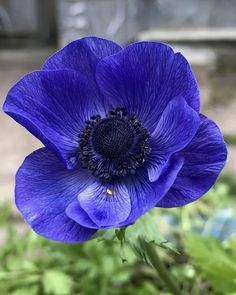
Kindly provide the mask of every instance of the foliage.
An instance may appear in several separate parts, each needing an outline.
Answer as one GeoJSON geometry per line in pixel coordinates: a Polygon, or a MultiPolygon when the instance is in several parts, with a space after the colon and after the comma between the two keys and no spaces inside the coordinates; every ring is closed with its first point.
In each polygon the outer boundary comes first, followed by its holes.
{"type": "Polygon", "coordinates": [[[155,209],[142,217],[133,225],[126,228],[98,232],[94,239],[83,244],[64,244],[46,240],[29,230],[18,218],[8,205],[2,205],[0,219],[1,241],[0,252],[0,294],[9,295],[109,295],[139,295],[153,294],[169,295],[164,285],[153,269],[144,262],[145,258],[139,240],[140,236],[146,241],[156,243],[159,253],[169,270],[178,281],[184,294],[200,294],[213,295],[236,294],[236,240],[234,236],[236,225],[236,205],[233,198],[234,193],[226,183],[215,186],[202,200],[182,208],[174,209],[155,209]]]}
{"type": "Polygon", "coordinates": [[[145,267],[136,268],[137,261],[132,253],[128,248],[125,252],[129,263],[123,263],[120,257],[120,244],[109,241],[98,242],[95,240],[81,244],[64,244],[46,240],[35,234],[23,226],[24,234],[22,235],[18,234],[14,226],[16,221],[11,221],[10,214],[3,224],[7,224],[7,241],[1,245],[0,252],[0,258],[1,262],[0,271],[0,294],[8,295],[36,295],[47,294],[51,295],[94,294],[123,294],[127,295],[135,293],[140,294],[156,294],[156,287],[152,284],[153,272],[147,271],[148,280],[145,274],[146,272],[145,267]]]}
{"type": "Polygon", "coordinates": [[[236,293],[236,241],[232,239],[229,245],[229,249],[225,249],[223,245],[218,241],[211,237],[207,237],[203,238],[198,235],[192,234],[185,239],[185,244],[187,253],[192,257],[193,264],[200,268],[205,276],[212,284],[216,290],[225,294],[231,294],[236,293]]]}

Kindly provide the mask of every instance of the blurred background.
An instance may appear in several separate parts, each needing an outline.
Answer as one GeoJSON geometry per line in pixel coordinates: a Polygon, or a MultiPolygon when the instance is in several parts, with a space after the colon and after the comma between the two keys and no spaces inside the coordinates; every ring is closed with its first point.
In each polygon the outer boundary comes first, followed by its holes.
{"type": "MultiPolygon", "coordinates": [[[[228,163],[219,181],[211,191],[200,201],[183,208],[166,210],[154,209],[156,230],[176,245],[182,254],[160,250],[167,266],[176,278],[185,294],[236,294],[236,241],[235,237],[236,221],[236,94],[236,0],[230,0],[126,0],[0,0],[0,100],[1,106],[9,88],[26,73],[40,68],[44,60],[56,50],[73,40],[88,35],[95,35],[112,39],[123,45],[139,40],[152,40],[165,42],[184,54],[191,64],[199,82],[201,95],[202,111],[219,125],[224,134],[229,150],[228,163]]],[[[28,295],[53,294],[58,295],[89,294],[169,294],[161,281],[151,268],[138,260],[128,249],[126,250],[127,262],[121,263],[119,244],[106,241],[98,243],[93,241],[80,245],[65,245],[44,240],[27,229],[14,205],[14,178],[16,172],[26,155],[42,145],[39,141],[8,117],[0,112],[0,295],[28,295]]]]}

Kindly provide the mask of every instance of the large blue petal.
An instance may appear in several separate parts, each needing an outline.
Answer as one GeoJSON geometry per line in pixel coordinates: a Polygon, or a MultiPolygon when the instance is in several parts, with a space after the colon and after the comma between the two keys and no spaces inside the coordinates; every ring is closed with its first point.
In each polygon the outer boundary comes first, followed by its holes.
{"type": "Polygon", "coordinates": [[[182,157],[171,157],[170,164],[166,170],[161,175],[156,182],[150,183],[147,174],[143,169],[137,177],[131,177],[126,181],[126,185],[131,199],[131,212],[129,216],[120,226],[125,226],[135,222],[135,220],[148,211],[156,205],[158,201],[162,199],[168,191],[174,182],[176,177],[183,165],[184,161],[182,157]]]}
{"type": "Polygon", "coordinates": [[[95,37],[85,37],[70,43],[66,46],[50,57],[45,63],[43,67],[44,70],[70,69],[78,71],[91,81],[91,88],[95,82],[95,71],[97,63],[103,58],[110,55],[114,54],[121,50],[121,47],[117,44],[109,40],[104,39],[95,37]]]}
{"type": "Polygon", "coordinates": [[[172,187],[162,200],[156,205],[159,207],[176,207],[185,205],[194,201],[199,198],[204,194],[212,187],[224,166],[227,158],[227,150],[221,133],[217,125],[206,117],[201,114],[201,121],[200,126],[195,136],[188,146],[178,154],[185,158],[184,165],[177,177],[172,187]]]}
{"type": "Polygon", "coordinates": [[[175,156],[171,158],[168,168],[160,177],[157,182],[150,183],[145,169],[141,169],[135,177],[126,177],[122,182],[107,186],[96,181],[91,185],[87,186],[84,191],[80,192],[78,196],[78,201],[70,204],[67,208],[66,212],[69,217],[85,227],[97,229],[101,229],[115,227],[121,227],[126,226],[134,222],[142,215],[154,207],[159,200],[165,195],[175,180],[178,173],[183,165],[183,158],[175,156]]]}
{"type": "Polygon", "coordinates": [[[136,113],[141,121],[148,127],[150,131],[154,130],[159,119],[163,111],[171,99],[178,96],[184,98],[187,102],[195,111],[199,112],[199,92],[196,80],[192,71],[186,59],[179,53],[175,54],[171,48],[165,44],[154,42],[142,42],[132,44],[123,49],[116,54],[105,58],[101,60],[97,67],[96,78],[102,92],[109,98],[114,100],[114,105],[119,106],[126,107],[128,111],[136,113]]]}
{"type": "Polygon", "coordinates": [[[65,242],[81,242],[89,239],[96,231],[86,228],[78,224],[68,217],[65,212],[68,205],[77,199],[78,193],[84,189],[85,185],[89,185],[90,177],[86,170],[67,170],[52,152],[44,148],[36,151],[26,158],[24,162],[18,171],[16,178],[16,204],[23,216],[26,222],[39,234],[49,239],[65,242]]]}
{"type": "Polygon", "coordinates": [[[28,74],[12,87],[8,94],[3,110],[42,141],[44,145],[54,151],[58,156],[62,158],[68,168],[74,167],[75,154],[78,144],[78,136],[84,125],[84,121],[91,115],[97,114],[98,101],[95,93],[91,91],[90,86],[79,73],[71,70],[59,70],[57,71],[39,71],[28,74]]]}
{"type": "Polygon", "coordinates": [[[78,200],[81,207],[87,214],[93,222],[100,228],[109,227],[113,227],[117,226],[129,216],[131,208],[130,196],[127,189],[125,185],[121,183],[117,183],[112,185],[102,185],[98,180],[86,187],[84,191],[80,192],[78,196],[78,200]]]}
{"type": "Polygon", "coordinates": [[[150,142],[151,152],[147,160],[147,164],[149,175],[150,181],[156,181],[162,171],[163,167],[167,165],[167,162],[171,154],[181,150],[191,141],[195,134],[199,126],[200,120],[199,114],[192,109],[186,102],[182,97],[176,97],[171,100],[168,104],[161,116],[159,121],[156,127],[151,136],[150,142]]]}

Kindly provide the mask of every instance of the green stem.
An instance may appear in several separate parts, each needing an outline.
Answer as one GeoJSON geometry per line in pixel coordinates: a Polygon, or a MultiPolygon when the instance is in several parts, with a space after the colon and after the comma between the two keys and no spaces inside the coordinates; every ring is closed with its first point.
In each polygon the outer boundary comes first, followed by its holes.
{"type": "Polygon", "coordinates": [[[160,277],[165,283],[169,290],[170,291],[175,295],[181,295],[182,293],[179,288],[179,287],[174,279],[171,275],[170,273],[165,266],[163,262],[160,258],[156,250],[156,248],[154,244],[152,243],[142,242],[144,243],[145,251],[151,263],[158,273],[160,277]]]}

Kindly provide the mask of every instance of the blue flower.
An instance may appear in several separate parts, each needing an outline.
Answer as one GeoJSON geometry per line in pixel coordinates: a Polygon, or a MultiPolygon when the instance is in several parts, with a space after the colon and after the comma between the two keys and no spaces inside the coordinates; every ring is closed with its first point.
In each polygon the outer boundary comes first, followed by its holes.
{"type": "Polygon", "coordinates": [[[129,45],[123,49],[114,42],[94,37],[89,37],[72,42],[47,60],[41,70],[30,73],[24,77],[11,88],[3,108],[5,112],[35,135],[46,146],[30,154],[20,167],[16,176],[16,204],[28,224],[39,234],[50,239],[66,242],[81,242],[87,240],[99,229],[127,226],[153,207],[176,207],[185,205],[198,199],[211,188],[225,164],[227,152],[222,135],[216,124],[200,113],[199,91],[195,77],[186,59],[179,53],[175,54],[171,48],[165,44],[153,42],[142,42],[129,45]]]}

